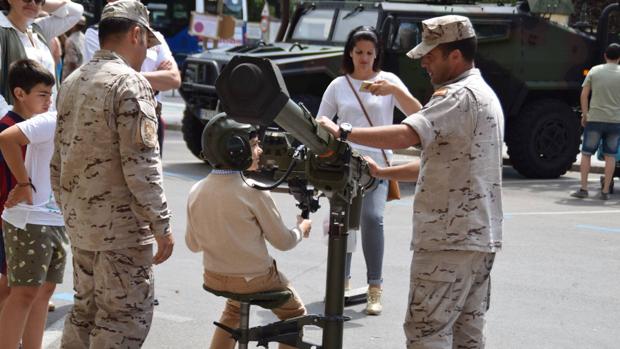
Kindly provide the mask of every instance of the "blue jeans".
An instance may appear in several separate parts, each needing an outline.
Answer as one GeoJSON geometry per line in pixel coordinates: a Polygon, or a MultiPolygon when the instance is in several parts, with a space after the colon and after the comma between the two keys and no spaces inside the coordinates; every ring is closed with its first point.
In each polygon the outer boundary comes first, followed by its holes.
{"type": "MultiPolygon", "coordinates": [[[[374,285],[381,285],[383,280],[382,277],[382,270],[384,250],[384,228],[383,219],[385,206],[387,197],[388,185],[388,180],[381,180],[378,186],[371,192],[367,193],[363,199],[361,214],[361,233],[362,247],[366,264],[367,272],[367,283],[374,285]]],[[[351,274],[351,265],[352,253],[347,253],[345,267],[345,278],[350,280],[351,274]]],[[[375,160],[380,164],[385,162],[380,158],[375,160]]]]}
{"type": "Polygon", "coordinates": [[[620,139],[620,123],[596,122],[587,122],[583,135],[582,154],[587,155],[593,155],[596,151],[602,139],[603,155],[616,156],[620,139]]]}

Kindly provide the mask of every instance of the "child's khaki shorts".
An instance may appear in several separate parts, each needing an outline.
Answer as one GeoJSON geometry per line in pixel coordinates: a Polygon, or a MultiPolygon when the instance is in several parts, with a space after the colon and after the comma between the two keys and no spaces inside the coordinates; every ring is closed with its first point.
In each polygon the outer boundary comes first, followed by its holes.
{"type": "Polygon", "coordinates": [[[64,226],[51,226],[27,224],[24,230],[17,228],[3,220],[3,227],[7,266],[8,286],[40,286],[44,281],[58,284],[62,283],[66,260],[68,241],[64,226]]]}

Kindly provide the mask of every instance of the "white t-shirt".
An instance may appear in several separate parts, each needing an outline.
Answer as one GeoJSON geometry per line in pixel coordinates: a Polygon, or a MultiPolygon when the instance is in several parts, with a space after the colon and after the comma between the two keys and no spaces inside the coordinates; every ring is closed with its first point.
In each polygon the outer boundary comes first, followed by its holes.
{"type": "MultiPolygon", "coordinates": [[[[79,3],[69,2],[47,16],[38,18],[35,21],[48,42],[57,36],[65,32],[75,25],[79,20],[83,12],[83,7],[79,3]]],[[[14,28],[24,47],[27,58],[34,60],[40,63],[55,76],[55,63],[50,50],[48,46],[41,40],[37,34],[33,33],[31,26],[29,26],[27,32],[22,32],[13,26],[13,25],[4,14],[0,12],[0,26],[7,28],[14,28]],[[32,42],[29,37],[33,38],[32,42]]],[[[0,95],[0,115],[5,115],[11,108],[4,97],[0,95]]],[[[53,86],[52,93],[52,103],[51,110],[55,110],[56,90],[56,86],[53,86]]],[[[5,56],[0,51],[0,64],[9,64],[13,62],[1,62],[1,57],[5,56]]]]}
{"type": "Polygon", "coordinates": [[[54,148],[54,136],[56,124],[56,112],[49,112],[32,117],[16,125],[28,139],[29,143],[26,151],[25,164],[27,172],[36,190],[33,194],[33,205],[21,203],[13,207],[5,209],[1,218],[17,228],[24,229],[27,224],[32,224],[54,226],[64,226],[63,218],[53,196],[50,177],[50,163],[54,148]]]}
{"type": "MultiPolygon", "coordinates": [[[[319,108],[318,115],[332,118],[338,114],[338,124],[347,122],[356,127],[368,127],[370,126],[360,106],[358,101],[344,76],[340,76],[333,80],[325,91],[319,108]]],[[[354,88],[361,100],[374,126],[390,125],[393,123],[394,107],[398,107],[402,112],[403,110],[396,100],[393,95],[383,96],[376,96],[368,92],[358,92],[363,81],[355,79],[349,76],[351,82],[354,88]]],[[[375,77],[367,81],[386,80],[398,85],[405,89],[407,88],[400,79],[394,74],[389,72],[381,71],[375,77]]],[[[354,149],[376,152],[381,152],[379,149],[360,145],[354,143],[350,143],[354,149]]],[[[391,151],[385,150],[389,160],[391,157],[391,151]]]]}
{"type": "MultiPolygon", "coordinates": [[[[146,57],[141,67],[141,72],[151,72],[156,71],[160,64],[165,61],[168,60],[176,65],[173,55],[162,34],[156,31],[154,31],[155,36],[157,37],[161,44],[147,49],[146,57]]],[[[98,35],[98,29],[91,27],[87,29],[85,36],[85,49],[84,64],[91,60],[95,52],[100,49],[100,45],[98,35]]],[[[160,102],[160,94],[156,94],[156,99],[160,102]]]]}

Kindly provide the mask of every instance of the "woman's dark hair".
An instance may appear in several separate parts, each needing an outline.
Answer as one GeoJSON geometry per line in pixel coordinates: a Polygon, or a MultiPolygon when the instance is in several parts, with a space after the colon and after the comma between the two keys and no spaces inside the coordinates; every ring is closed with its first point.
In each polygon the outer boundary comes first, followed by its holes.
{"type": "Polygon", "coordinates": [[[23,59],[12,62],[10,66],[7,79],[10,91],[15,99],[14,89],[18,87],[23,89],[26,93],[30,93],[31,89],[38,84],[43,84],[47,86],[53,86],[55,83],[55,78],[42,64],[30,59],[23,59]]]}
{"type": "Polygon", "coordinates": [[[342,71],[347,74],[351,74],[354,70],[354,65],[350,53],[353,49],[358,41],[364,40],[372,42],[375,47],[375,52],[376,56],[372,68],[375,72],[380,70],[382,58],[382,48],[377,31],[374,27],[368,26],[360,26],[353,29],[349,34],[344,48],[344,52],[341,67],[342,71]]]}

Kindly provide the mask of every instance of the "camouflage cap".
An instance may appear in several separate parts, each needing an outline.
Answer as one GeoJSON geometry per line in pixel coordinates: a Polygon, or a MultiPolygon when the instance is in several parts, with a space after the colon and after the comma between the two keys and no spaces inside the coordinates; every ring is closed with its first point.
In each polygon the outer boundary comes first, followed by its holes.
{"type": "Polygon", "coordinates": [[[435,17],[422,21],[423,30],[422,37],[422,42],[407,53],[407,56],[413,59],[419,59],[425,55],[440,44],[471,38],[476,36],[474,29],[470,21],[467,17],[456,15],[445,15],[447,16],[435,17]]]}
{"type": "Polygon", "coordinates": [[[141,2],[134,0],[120,0],[118,1],[110,2],[106,4],[102,12],[101,19],[102,20],[109,18],[125,18],[136,22],[147,29],[148,37],[148,48],[152,47],[161,44],[161,43],[154,33],[149,24],[149,14],[147,9],[141,2]]]}

